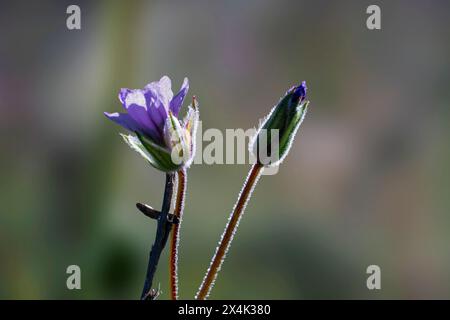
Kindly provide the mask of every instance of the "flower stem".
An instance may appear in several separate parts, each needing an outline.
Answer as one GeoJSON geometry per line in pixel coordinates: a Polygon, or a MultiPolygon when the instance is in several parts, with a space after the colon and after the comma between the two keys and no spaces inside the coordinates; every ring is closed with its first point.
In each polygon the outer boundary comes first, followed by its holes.
{"type": "Polygon", "coordinates": [[[244,212],[247,203],[258,180],[262,171],[263,167],[260,163],[256,163],[252,167],[243,186],[237,202],[231,214],[227,225],[222,235],[221,239],[214,255],[211,261],[210,266],[196,295],[195,299],[203,300],[208,297],[216,279],[231,243],[238,226],[240,220],[244,212]]]}
{"type": "Polygon", "coordinates": [[[159,217],[158,216],[157,230],[153,246],[150,252],[146,275],[143,290],[141,296],[141,300],[152,300],[151,288],[154,275],[156,271],[160,256],[162,251],[166,245],[172,224],[167,219],[169,213],[173,191],[174,175],[173,173],[167,173],[166,176],[165,189],[161,213],[159,217]]]}
{"type": "Polygon", "coordinates": [[[178,183],[177,192],[176,202],[175,203],[174,216],[178,218],[178,224],[173,224],[173,228],[171,236],[170,255],[169,267],[170,269],[170,284],[171,296],[172,300],[178,300],[178,250],[180,237],[179,236],[180,225],[182,221],[183,212],[186,187],[187,181],[186,172],[185,168],[177,172],[177,179],[178,183]]]}

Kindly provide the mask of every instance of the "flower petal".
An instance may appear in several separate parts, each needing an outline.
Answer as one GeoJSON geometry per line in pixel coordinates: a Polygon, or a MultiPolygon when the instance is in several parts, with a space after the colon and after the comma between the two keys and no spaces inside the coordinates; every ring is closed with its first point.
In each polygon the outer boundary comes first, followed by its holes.
{"type": "Polygon", "coordinates": [[[136,105],[142,107],[146,110],[147,108],[145,97],[142,91],[143,90],[137,89],[133,90],[127,89],[123,93],[121,90],[121,97],[120,97],[123,102],[126,109],[127,109],[132,105],[136,105]]]}
{"type": "MultiPolygon", "coordinates": [[[[150,83],[145,86],[144,91],[151,91],[153,95],[157,98],[157,101],[161,102],[167,111],[168,110],[170,101],[171,101],[173,97],[173,93],[171,87],[171,81],[169,77],[167,76],[163,76],[159,81],[155,81],[150,83]]],[[[154,105],[158,108],[159,106],[154,105]]]]}
{"type": "Polygon", "coordinates": [[[138,131],[140,130],[139,126],[128,114],[124,113],[110,113],[104,112],[104,115],[111,120],[120,125],[126,129],[133,132],[138,131]]]}
{"type": "Polygon", "coordinates": [[[185,97],[189,89],[189,82],[187,77],[185,77],[182,85],[180,90],[173,98],[170,102],[170,109],[172,113],[177,117],[181,108],[185,97]]]}
{"type": "Polygon", "coordinates": [[[169,77],[164,76],[158,81],[152,82],[147,85],[144,89],[144,94],[146,99],[147,107],[147,111],[150,117],[162,133],[164,125],[168,115],[169,105],[173,97],[173,93],[171,87],[171,81],[169,77]]]}
{"type": "Polygon", "coordinates": [[[164,104],[168,106],[173,97],[173,93],[171,87],[171,81],[169,77],[167,76],[163,76],[159,81],[158,85],[159,89],[159,95],[160,93],[162,99],[164,102],[164,104]]]}
{"type": "Polygon", "coordinates": [[[157,126],[152,120],[147,111],[147,104],[146,99],[142,90],[136,89],[138,90],[132,90],[124,91],[120,98],[123,102],[125,107],[128,112],[129,116],[138,124],[143,134],[148,136],[158,142],[162,142],[162,135],[157,126]]]}
{"type": "Polygon", "coordinates": [[[119,93],[118,97],[120,101],[123,105],[123,106],[126,110],[125,104],[125,100],[127,96],[132,90],[127,88],[121,88],[119,92],[119,93]]]}
{"type": "Polygon", "coordinates": [[[163,102],[160,99],[156,91],[152,88],[146,89],[144,94],[145,96],[147,107],[147,113],[150,118],[155,125],[161,133],[163,132],[164,124],[167,118],[167,110],[164,106],[163,102]]]}

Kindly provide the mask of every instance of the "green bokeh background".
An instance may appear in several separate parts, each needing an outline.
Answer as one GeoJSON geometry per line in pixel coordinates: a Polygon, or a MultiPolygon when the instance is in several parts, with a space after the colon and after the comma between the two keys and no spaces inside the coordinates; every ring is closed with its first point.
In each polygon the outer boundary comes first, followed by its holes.
{"type": "MultiPolygon", "coordinates": [[[[134,209],[139,200],[160,208],[165,176],[153,169],[125,145],[119,135],[121,129],[104,118],[103,111],[119,111],[121,107],[116,95],[121,87],[139,88],[167,73],[172,79],[176,90],[186,75],[190,78],[191,93],[199,96],[203,129],[252,128],[290,86],[306,79],[309,88],[310,110],[291,151],[277,175],[261,178],[211,296],[216,299],[450,298],[450,205],[449,142],[450,60],[450,3],[446,1],[235,1],[0,1],[0,299],[135,299],[139,296],[156,225],[134,209]],[[82,9],[82,31],[66,30],[66,7],[76,2],[82,9]],[[366,267],[374,263],[382,267],[382,291],[369,291],[366,287],[366,267]],[[371,4],[381,5],[382,31],[369,31],[366,27],[366,7],[371,4]],[[73,263],[82,269],[82,289],[70,291],[66,289],[66,268],[73,263]]],[[[186,209],[181,232],[180,263],[180,297],[193,299],[250,165],[202,165],[194,165],[189,171],[186,209]]],[[[167,254],[163,255],[155,281],[163,291],[162,298],[168,298],[167,254]]]]}

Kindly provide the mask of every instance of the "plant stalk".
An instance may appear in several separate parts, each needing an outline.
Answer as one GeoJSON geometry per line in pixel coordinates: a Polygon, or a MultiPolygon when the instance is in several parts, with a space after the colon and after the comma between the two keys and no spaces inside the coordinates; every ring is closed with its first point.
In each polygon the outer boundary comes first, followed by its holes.
{"type": "Polygon", "coordinates": [[[146,275],[144,285],[141,296],[141,300],[151,300],[154,298],[151,292],[151,288],[154,276],[156,271],[160,256],[167,242],[172,225],[168,220],[168,216],[170,208],[173,191],[173,187],[175,175],[172,173],[166,173],[166,177],[165,188],[161,212],[160,216],[158,217],[157,230],[154,242],[150,252],[146,275]]]}
{"type": "Polygon", "coordinates": [[[232,241],[240,220],[244,212],[247,203],[258,180],[263,169],[263,165],[259,163],[255,163],[252,167],[243,186],[243,187],[223,233],[221,239],[214,255],[211,261],[210,266],[196,295],[195,299],[203,300],[208,297],[216,279],[232,241]]]}
{"type": "Polygon", "coordinates": [[[179,292],[178,287],[178,251],[180,238],[179,234],[180,226],[181,225],[184,207],[185,196],[187,181],[186,171],[187,170],[183,169],[177,172],[177,179],[178,183],[176,201],[175,203],[174,216],[178,218],[178,223],[173,225],[171,237],[170,248],[169,272],[170,276],[170,284],[171,296],[172,300],[177,300],[179,292]]]}

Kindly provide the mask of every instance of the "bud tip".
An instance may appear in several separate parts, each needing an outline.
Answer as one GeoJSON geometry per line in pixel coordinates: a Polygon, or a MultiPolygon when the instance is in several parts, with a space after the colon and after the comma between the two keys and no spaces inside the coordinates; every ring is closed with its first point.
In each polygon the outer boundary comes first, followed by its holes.
{"type": "Polygon", "coordinates": [[[306,97],[307,86],[306,85],[306,81],[302,81],[301,85],[298,86],[293,88],[293,91],[294,97],[300,99],[300,101],[303,101],[306,97]]]}

